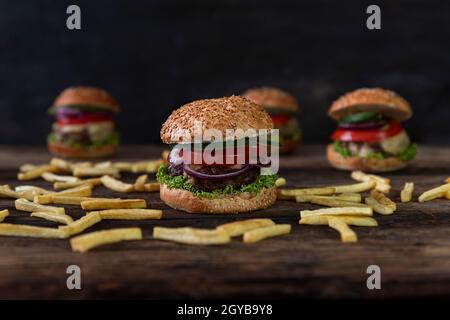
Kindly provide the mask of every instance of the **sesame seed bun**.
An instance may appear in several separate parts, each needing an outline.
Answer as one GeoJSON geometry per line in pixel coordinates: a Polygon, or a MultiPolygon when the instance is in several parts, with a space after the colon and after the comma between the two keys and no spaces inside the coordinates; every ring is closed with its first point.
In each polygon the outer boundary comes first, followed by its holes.
{"type": "Polygon", "coordinates": [[[275,187],[264,189],[258,194],[254,196],[249,194],[227,195],[219,198],[211,199],[196,196],[188,191],[180,189],[170,189],[163,183],[160,188],[160,196],[161,200],[174,209],[181,210],[191,213],[216,214],[232,214],[248,212],[266,208],[272,205],[276,200],[277,195],[275,187]]]}
{"type": "Polygon", "coordinates": [[[221,98],[198,100],[187,104],[172,112],[172,113],[163,125],[160,133],[161,139],[164,143],[192,142],[194,139],[194,128],[197,122],[201,122],[203,126],[202,130],[211,129],[215,129],[221,132],[225,139],[227,129],[241,129],[245,131],[249,129],[272,129],[273,125],[272,121],[268,113],[260,106],[243,97],[235,96],[221,98]]]}
{"type": "Polygon", "coordinates": [[[347,93],[334,101],[329,110],[328,114],[336,120],[339,120],[350,115],[361,112],[372,111],[379,112],[397,121],[404,121],[408,119],[412,116],[412,111],[408,102],[403,98],[394,92],[392,91],[379,88],[363,88],[347,93]]]}
{"type": "Polygon", "coordinates": [[[117,148],[117,144],[112,144],[106,145],[100,148],[95,149],[89,148],[81,148],[79,147],[75,148],[64,144],[53,142],[48,142],[48,148],[51,153],[57,156],[68,158],[81,158],[79,159],[88,158],[99,158],[109,156],[115,153],[117,148]]]}
{"type": "Polygon", "coordinates": [[[53,104],[54,108],[73,105],[87,105],[91,106],[93,105],[101,109],[109,110],[115,112],[119,112],[120,109],[118,103],[109,93],[104,90],[98,88],[92,87],[83,87],[70,87],[61,92],[55,100],[53,104]]]}
{"type": "Polygon", "coordinates": [[[298,103],[295,97],[288,93],[279,89],[270,87],[261,87],[247,90],[242,96],[252,101],[253,102],[262,106],[268,110],[273,109],[282,109],[293,112],[298,112],[299,108],[298,103]]]}
{"type": "Polygon", "coordinates": [[[333,145],[329,144],[327,148],[327,156],[328,160],[332,166],[336,168],[341,170],[345,170],[349,171],[358,170],[366,172],[387,172],[394,171],[405,168],[407,163],[395,157],[391,157],[383,159],[370,158],[354,157],[343,157],[342,155],[335,151],[333,145]]]}

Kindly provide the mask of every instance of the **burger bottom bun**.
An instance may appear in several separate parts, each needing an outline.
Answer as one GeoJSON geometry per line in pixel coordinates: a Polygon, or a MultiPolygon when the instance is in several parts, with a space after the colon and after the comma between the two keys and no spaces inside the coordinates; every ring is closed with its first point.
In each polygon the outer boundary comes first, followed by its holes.
{"type": "Polygon", "coordinates": [[[338,169],[351,171],[354,170],[359,170],[367,172],[387,172],[399,170],[405,168],[407,163],[406,162],[394,157],[383,159],[368,158],[354,157],[343,157],[342,155],[335,151],[333,145],[329,144],[327,148],[327,158],[331,165],[338,169]]]}
{"type": "Polygon", "coordinates": [[[69,158],[99,158],[109,156],[115,153],[117,148],[117,144],[110,144],[96,149],[82,148],[76,147],[78,148],[71,147],[67,145],[51,142],[53,143],[48,143],[48,148],[53,155],[69,158]]]}
{"type": "Polygon", "coordinates": [[[248,212],[266,208],[272,205],[276,200],[277,195],[275,187],[264,189],[258,194],[254,196],[249,194],[229,195],[220,198],[210,199],[196,196],[188,191],[180,189],[169,189],[164,183],[160,187],[160,197],[166,204],[175,209],[185,211],[189,213],[220,214],[233,214],[243,212],[248,212]]]}

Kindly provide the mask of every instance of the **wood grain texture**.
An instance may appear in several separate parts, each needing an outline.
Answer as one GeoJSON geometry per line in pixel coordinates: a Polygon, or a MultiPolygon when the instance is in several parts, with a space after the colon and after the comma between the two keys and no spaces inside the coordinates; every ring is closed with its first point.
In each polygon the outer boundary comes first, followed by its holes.
{"type": "MultiPolygon", "coordinates": [[[[450,296],[450,201],[440,200],[423,203],[399,203],[399,193],[405,181],[416,182],[415,199],[423,191],[442,182],[450,173],[450,149],[442,149],[422,147],[417,161],[407,170],[385,175],[393,180],[393,188],[390,197],[398,203],[398,211],[390,216],[375,215],[380,225],[377,229],[355,227],[360,242],[356,244],[341,244],[337,232],[324,226],[298,226],[299,210],[319,207],[280,200],[272,208],[255,213],[229,216],[204,216],[178,212],[167,207],[159,200],[158,194],[118,194],[99,186],[95,189],[94,196],[144,197],[151,208],[164,209],[163,221],[103,221],[87,231],[120,227],[142,227],[145,240],[107,245],[86,254],[72,253],[68,240],[55,240],[0,237],[0,298],[211,298],[360,297],[380,298],[395,297],[450,296]],[[240,238],[234,238],[230,245],[215,247],[197,247],[152,240],[151,233],[154,226],[178,227],[187,226],[210,228],[229,221],[257,217],[271,218],[278,223],[289,223],[293,226],[291,235],[269,239],[256,244],[243,244],[240,238]],[[72,264],[80,265],[82,272],[82,291],[71,291],[66,288],[66,268],[72,264]],[[366,268],[372,264],[380,265],[382,272],[382,290],[368,290],[366,286],[366,268]]],[[[351,183],[350,173],[333,170],[327,165],[324,155],[325,146],[302,146],[295,155],[282,159],[281,175],[287,179],[289,187],[299,187],[351,183]]],[[[41,163],[49,160],[50,156],[44,149],[2,147],[0,151],[0,184],[19,185],[16,176],[18,166],[25,162],[41,163]]],[[[12,200],[0,198],[0,209],[8,208],[12,214],[4,220],[9,223],[21,223],[42,226],[55,226],[57,224],[30,217],[27,213],[16,211],[12,200]]],[[[159,156],[161,147],[123,147],[117,159],[140,159],[159,156]]],[[[66,206],[66,212],[76,219],[84,213],[75,206],[66,206]]],[[[36,179],[32,184],[50,188],[50,183],[36,179]]],[[[131,182],[137,176],[129,174],[123,178],[131,182]]]]}

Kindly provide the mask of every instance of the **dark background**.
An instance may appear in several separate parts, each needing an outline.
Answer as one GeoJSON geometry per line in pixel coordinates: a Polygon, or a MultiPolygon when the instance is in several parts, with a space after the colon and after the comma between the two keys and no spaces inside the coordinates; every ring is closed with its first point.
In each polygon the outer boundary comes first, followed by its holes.
{"type": "Polygon", "coordinates": [[[325,115],[330,103],[344,92],[360,87],[382,86],[397,91],[412,103],[416,115],[406,125],[412,137],[419,142],[433,144],[450,144],[450,5],[448,1],[393,1],[387,2],[345,1],[189,1],[185,0],[135,1],[3,1],[0,6],[0,144],[44,144],[52,122],[46,111],[59,91],[70,85],[95,85],[109,90],[121,103],[123,110],[119,122],[124,143],[142,143],[159,142],[159,130],[162,123],[174,108],[196,99],[238,94],[250,87],[268,85],[280,87],[297,96],[302,108],[301,120],[307,143],[326,142],[335,124],[325,115]],[[66,9],[69,4],[79,4],[82,11],[82,31],[66,30],[66,9]],[[369,4],[379,4],[382,11],[382,30],[369,31],[366,27],[366,9],[369,4]]]}

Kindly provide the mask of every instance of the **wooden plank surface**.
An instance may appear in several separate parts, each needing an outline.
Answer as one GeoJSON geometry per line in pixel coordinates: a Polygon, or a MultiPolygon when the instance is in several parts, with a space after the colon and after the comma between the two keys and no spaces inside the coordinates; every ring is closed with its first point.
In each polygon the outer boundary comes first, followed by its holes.
{"type": "MultiPolygon", "coordinates": [[[[374,298],[432,296],[450,296],[450,201],[440,200],[424,203],[398,204],[398,211],[390,216],[375,216],[381,227],[376,228],[355,228],[359,238],[358,244],[341,244],[337,232],[324,226],[298,226],[299,210],[319,207],[280,200],[269,209],[249,214],[226,216],[222,215],[208,216],[182,213],[168,208],[159,199],[158,194],[129,194],[124,197],[144,197],[151,208],[164,209],[163,221],[103,221],[88,231],[117,227],[138,226],[143,229],[145,240],[108,245],[85,254],[71,253],[68,240],[48,240],[7,237],[0,237],[0,298],[199,298],[370,297],[374,298]],[[254,217],[269,217],[280,223],[290,223],[294,227],[291,235],[271,239],[252,245],[243,244],[240,239],[234,239],[230,245],[215,247],[197,247],[152,240],[151,233],[154,226],[189,226],[210,228],[229,221],[254,217]],[[67,290],[66,285],[66,268],[73,264],[81,266],[82,275],[82,290],[67,290]],[[366,286],[367,267],[373,264],[380,266],[382,290],[368,290],[366,286]]],[[[297,187],[350,183],[349,173],[330,169],[325,159],[323,146],[302,146],[295,155],[282,159],[281,175],[287,178],[289,187],[297,187]]],[[[393,189],[390,195],[395,201],[399,201],[399,191],[404,182],[413,180],[416,184],[415,197],[426,189],[439,184],[450,174],[450,149],[422,147],[417,160],[409,169],[385,175],[393,180],[393,189]]],[[[22,148],[2,147],[0,151],[0,184],[19,185],[16,176],[18,166],[26,162],[41,163],[50,160],[50,155],[42,148],[22,148]]],[[[27,213],[15,211],[12,199],[0,199],[0,209],[9,208],[12,214],[5,222],[49,226],[57,224],[30,217],[27,213]]],[[[161,147],[142,146],[138,147],[124,147],[116,159],[134,160],[155,157],[160,155],[161,147]]],[[[124,196],[99,186],[94,192],[95,196],[124,196]]],[[[83,212],[75,206],[67,206],[67,212],[75,218],[81,217],[83,212]]],[[[49,182],[35,180],[32,184],[50,188],[49,182]]],[[[131,181],[137,176],[129,174],[123,179],[131,181]]]]}

